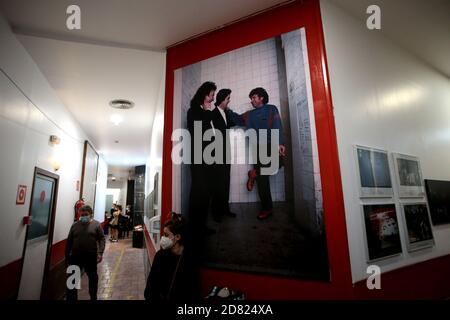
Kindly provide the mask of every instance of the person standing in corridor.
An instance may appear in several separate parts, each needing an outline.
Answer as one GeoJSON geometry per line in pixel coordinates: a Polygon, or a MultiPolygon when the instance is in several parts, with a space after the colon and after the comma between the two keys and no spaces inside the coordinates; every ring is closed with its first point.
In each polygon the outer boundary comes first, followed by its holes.
{"type": "MultiPolygon", "coordinates": [[[[66,261],[67,265],[74,265],[85,270],[89,280],[89,292],[91,300],[97,300],[98,279],[97,268],[97,264],[101,262],[104,250],[105,250],[105,239],[104,234],[99,222],[92,218],[93,214],[92,208],[87,205],[80,208],[80,219],[73,224],[68,235],[65,253],[66,261]]],[[[77,300],[77,289],[67,289],[67,300],[77,300]]]]}

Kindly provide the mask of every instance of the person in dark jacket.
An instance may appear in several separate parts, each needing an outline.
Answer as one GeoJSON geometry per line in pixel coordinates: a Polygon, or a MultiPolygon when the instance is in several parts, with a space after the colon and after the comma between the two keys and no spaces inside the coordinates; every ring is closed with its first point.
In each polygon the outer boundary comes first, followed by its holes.
{"type": "Polygon", "coordinates": [[[225,111],[227,108],[231,98],[231,89],[221,89],[217,94],[215,104],[216,108],[212,111],[213,115],[213,125],[216,131],[221,132],[223,145],[221,157],[217,157],[219,163],[216,162],[213,167],[214,169],[213,175],[214,179],[212,201],[212,211],[213,217],[216,222],[220,222],[223,216],[236,217],[236,214],[230,211],[229,204],[230,182],[230,171],[231,167],[230,150],[230,143],[227,130],[235,125],[225,111]]]}
{"type": "Polygon", "coordinates": [[[205,162],[203,158],[203,151],[210,142],[204,142],[202,138],[205,132],[210,129],[214,130],[212,118],[212,114],[213,104],[216,87],[215,83],[211,82],[205,82],[200,86],[191,100],[189,109],[187,113],[187,124],[191,139],[191,162],[190,166],[191,176],[191,185],[189,199],[189,220],[188,235],[189,241],[192,241],[192,248],[200,248],[203,242],[204,236],[215,231],[206,228],[206,221],[212,194],[213,165],[205,162]],[[195,131],[200,131],[201,136],[195,135],[195,131]],[[196,127],[201,130],[195,130],[196,127]]]}
{"type": "MultiPolygon", "coordinates": [[[[104,250],[105,250],[105,239],[104,234],[99,222],[92,218],[93,212],[91,207],[87,205],[80,208],[80,219],[71,226],[67,240],[65,255],[67,265],[75,265],[86,271],[89,281],[89,292],[91,300],[97,300],[98,279],[97,268],[97,264],[101,262],[104,250]]],[[[77,300],[77,289],[67,289],[67,300],[77,300]]]]}
{"type": "Polygon", "coordinates": [[[172,213],[170,219],[165,223],[164,230],[164,235],[161,237],[160,244],[161,249],[155,255],[144,293],[145,300],[152,302],[193,302],[200,301],[200,280],[198,271],[192,260],[192,256],[186,249],[184,243],[186,231],[186,224],[183,218],[176,213],[172,213]]]}

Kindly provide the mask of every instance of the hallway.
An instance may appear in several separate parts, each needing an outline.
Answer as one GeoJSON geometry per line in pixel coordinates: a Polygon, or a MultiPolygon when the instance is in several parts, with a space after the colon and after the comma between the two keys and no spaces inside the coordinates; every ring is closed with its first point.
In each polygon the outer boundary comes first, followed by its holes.
{"type": "MultiPolygon", "coordinates": [[[[98,266],[99,283],[97,296],[99,300],[144,300],[144,292],[146,281],[144,272],[143,255],[143,249],[132,248],[131,232],[129,238],[120,240],[116,244],[107,240],[106,246],[102,262],[98,266]]],[[[81,288],[78,294],[79,300],[89,300],[88,285],[87,275],[84,273],[81,280],[81,288]]],[[[110,235],[106,235],[106,240],[110,235]]]]}

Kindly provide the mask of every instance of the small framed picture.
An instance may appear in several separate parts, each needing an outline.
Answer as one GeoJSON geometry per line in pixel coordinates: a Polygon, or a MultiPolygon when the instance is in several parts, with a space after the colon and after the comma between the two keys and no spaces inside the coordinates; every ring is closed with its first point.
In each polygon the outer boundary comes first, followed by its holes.
{"type": "Polygon", "coordinates": [[[365,227],[365,231],[367,247],[368,262],[381,259],[400,254],[402,253],[401,241],[399,232],[399,228],[395,204],[391,203],[389,204],[379,204],[363,205],[363,210],[365,227]]]}
{"type": "Polygon", "coordinates": [[[422,202],[416,203],[406,203],[402,204],[403,214],[404,219],[407,231],[407,243],[408,251],[413,251],[428,247],[434,246],[434,241],[428,208],[426,203],[422,202]]]}
{"type": "Polygon", "coordinates": [[[387,151],[361,146],[355,146],[355,150],[359,175],[360,197],[393,197],[393,191],[390,173],[388,157],[387,151]]]}
{"type": "Polygon", "coordinates": [[[397,153],[393,153],[393,157],[396,179],[398,183],[399,197],[423,197],[425,193],[424,183],[423,183],[419,159],[416,157],[397,153]]]}

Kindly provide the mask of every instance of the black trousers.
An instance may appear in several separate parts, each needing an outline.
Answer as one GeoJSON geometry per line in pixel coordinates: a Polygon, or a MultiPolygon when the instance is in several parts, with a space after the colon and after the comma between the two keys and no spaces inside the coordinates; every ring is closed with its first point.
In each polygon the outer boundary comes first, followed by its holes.
{"type": "MultiPolygon", "coordinates": [[[[253,166],[257,174],[256,181],[258,189],[258,194],[260,199],[261,205],[261,211],[269,211],[273,209],[273,203],[271,195],[270,182],[270,175],[261,175],[261,168],[267,168],[271,167],[271,163],[266,164],[262,164],[259,158],[259,146],[257,149],[258,154],[257,163],[253,166]]],[[[283,165],[283,157],[279,156],[279,164],[278,168],[281,168],[283,165]]],[[[269,157],[271,153],[271,147],[272,146],[268,145],[266,150],[267,150],[269,157]]]]}
{"type": "MultiPolygon", "coordinates": [[[[97,266],[97,253],[93,254],[82,254],[72,255],[70,259],[69,265],[77,265],[80,269],[85,271],[88,277],[89,283],[89,292],[91,300],[97,300],[98,281],[97,266]]],[[[67,289],[67,300],[78,300],[77,289],[67,289]]]]}
{"type": "Polygon", "coordinates": [[[213,172],[213,166],[204,164],[191,164],[191,185],[189,201],[188,232],[188,242],[192,247],[192,249],[197,250],[202,247],[203,241],[206,231],[206,220],[212,195],[211,181],[213,172]]]}
{"type": "Polygon", "coordinates": [[[218,216],[230,213],[229,204],[230,180],[230,171],[231,167],[230,164],[216,164],[212,167],[214,172],[213,175],[214,180],[213,183],[212,208],[212,214],[218,216]]]}

